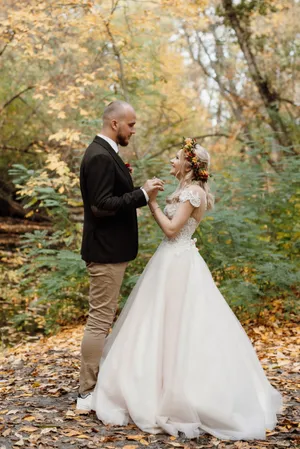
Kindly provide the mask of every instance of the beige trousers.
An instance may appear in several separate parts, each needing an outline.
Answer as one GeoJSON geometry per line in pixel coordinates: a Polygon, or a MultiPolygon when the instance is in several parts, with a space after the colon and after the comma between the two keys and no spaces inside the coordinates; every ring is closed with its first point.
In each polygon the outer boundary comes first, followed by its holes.
{"type": "Polygon", "coordinates": [[[90,280],[89,303],[89,314],[81,346],[81,358],[80,381],[79,393],[84,395],[92,391],[96,384],[99,369],[99,365],[104,345],[105,339],[108,334],[114,318],[117,307],[119,293],[127,263],[109,264],[100,264],[91,262],[87,264],[90,280]]]}

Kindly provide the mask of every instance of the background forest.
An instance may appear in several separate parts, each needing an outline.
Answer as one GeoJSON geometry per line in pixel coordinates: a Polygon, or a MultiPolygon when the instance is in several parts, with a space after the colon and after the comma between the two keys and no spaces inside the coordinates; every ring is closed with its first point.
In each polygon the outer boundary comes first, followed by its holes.
{"type": "MultiPolygon", "coordinates": [[[[1,0],[0,41],[0,236],[1,322],[4,342],[14,338],[14,329],[29,332],[54,332],[61,325],[82,320],[86,316],[88,279],[84,264],[80,258],[82,211],[78,177],[80,159],[86,147],[100,129],[103,109],[113,99],[122,99],[131,103],[137,111],[137,132],[129,147],[122,149],[123,158],[134,166],[134,179],[136,186],[155,174],[166,181],[166,192],[160,198],[161,204],[176,185],[169,175],[168,161],[180,147],[183,135],[194,137],[211,152],[213,177],[212,186],[216,196],[216,207],[205,219],[196,234],[198,247],[224,296],[241,319],[262,319],[283,315],[287,318],[295,312],[299,243],[299,120],[300,91],[297,77],[299,66],[299,25],[300,5],[298,0],[55,0],[1,0]]],[[[129,265],[122,288],[122,303],[163,236],[146,207],[139,211],[140,249],[138,258],[129,265]]]]}

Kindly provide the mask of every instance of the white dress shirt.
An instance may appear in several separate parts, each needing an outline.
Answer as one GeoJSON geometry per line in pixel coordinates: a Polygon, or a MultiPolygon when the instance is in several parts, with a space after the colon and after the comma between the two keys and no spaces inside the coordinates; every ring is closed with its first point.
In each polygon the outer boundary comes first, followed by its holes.
{"type": "MultiPolygon", "coordinates": [[[[106,136],[101,134],[97,134],[97,136],[105,140],[114,150],[117,154],[119,153],[119,149],[117,143],[110,138],[106,136]]],[[[149,197],[147,193],[144,188],[141,187],[141,189],[143,192],[145,196],[147,202],[148,204],[149,198],[149,197]]]]}
{"type": "Polygon", "coordinates": [[[101,134],[98,134],[98,138],[99,137],[103,139],[109,143],[112,148],[113,148],[116,153],[119,153],[119,149],[117,143],[110,138],[101,134]]]}

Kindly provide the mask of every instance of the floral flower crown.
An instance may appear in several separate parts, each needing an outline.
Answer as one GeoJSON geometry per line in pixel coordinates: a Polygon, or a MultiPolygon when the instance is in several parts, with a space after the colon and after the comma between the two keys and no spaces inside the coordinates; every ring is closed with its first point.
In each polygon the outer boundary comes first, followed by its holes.
{"type": "Polygon", "coordinates": [[[197,156],[195,151],[197,143],[196,139],[190,138],[183,138],[183,144],[182,151],[183,149],[185,159],[189,162],[193,171],[194,176],[194,180],[198,181],[207,182],[209,176],[211,176],[207,170],[207,163],[199,160],[197,156]]]}

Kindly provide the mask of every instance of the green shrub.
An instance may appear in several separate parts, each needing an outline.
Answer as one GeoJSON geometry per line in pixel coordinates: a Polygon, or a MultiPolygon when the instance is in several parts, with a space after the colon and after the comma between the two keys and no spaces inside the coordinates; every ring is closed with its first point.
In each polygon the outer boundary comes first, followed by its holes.
{"type": "MultiPolygon", "coordinates": [[[[214,178],[214,188],[216,192],[216,208],[208,214],[196,231],[199,251],[207,263],[217,284],[233,309],[239,314],[245,313],[256,317],[261,311],[272,307],[274,299],[281,298],[287,313],[295,311],[299,242],[299,204],[298,200],[300,164],[297,158],[285,157],[277,173],[268,169],[264,161],[254,163],[251,155],[243,161],[231,159],[214,178]]],[[[70,219],[68,206],[74,197],[74,187],[70,187],[75,178],[56,159],[56,166],[60,168],[60,172],[46,165],[45,170],[28,170],[21,166],[14,167],[13,172],[26,206],[44,208],[53,220],[53,230],[49,231],[36,231],[23,237],[22,256],[25,261],[18,274],[22,278],[19,291],[26,299],[27,308],[15,316],[15,325],[20,329],[39,329],[43,326],[46,332],[52,332],[65,323],[77,321],[87,315],[88,278],[85,266],[79,255],[82,226],[70,219]]],[[[147,208],[138,211],[140,244],[138,257],[128,265],[121,291],[121,307],[125,302],[140,274],[161,241],[163,234],[147,208]]],[[[159,199],[162,206],[166,196],[176,187],[168,174],[168,170],[163,162],[145,159],[137,164],[135,174],[136,186],[146,178],[157,174],[167,181],[165,192],[159,199]]]]}
{"type": "Polygon", "coordinates": [[[272,299],[283,297],[286,310],[291,310],[295,307],[298,264],[296,256],[299,251],[299,199],[300,159],[287,157],[282,164],[277,173],[272,170],[266,170],[264,164],[255,164],[248,160],[241,162],[233,159],[216,177],[218,203],[215,209],[203,222],[197,231],[200,243],[199,248],[218,282],[222,292],[231,305],[256,314],[265,308],[272,307],[272,299]]]}

